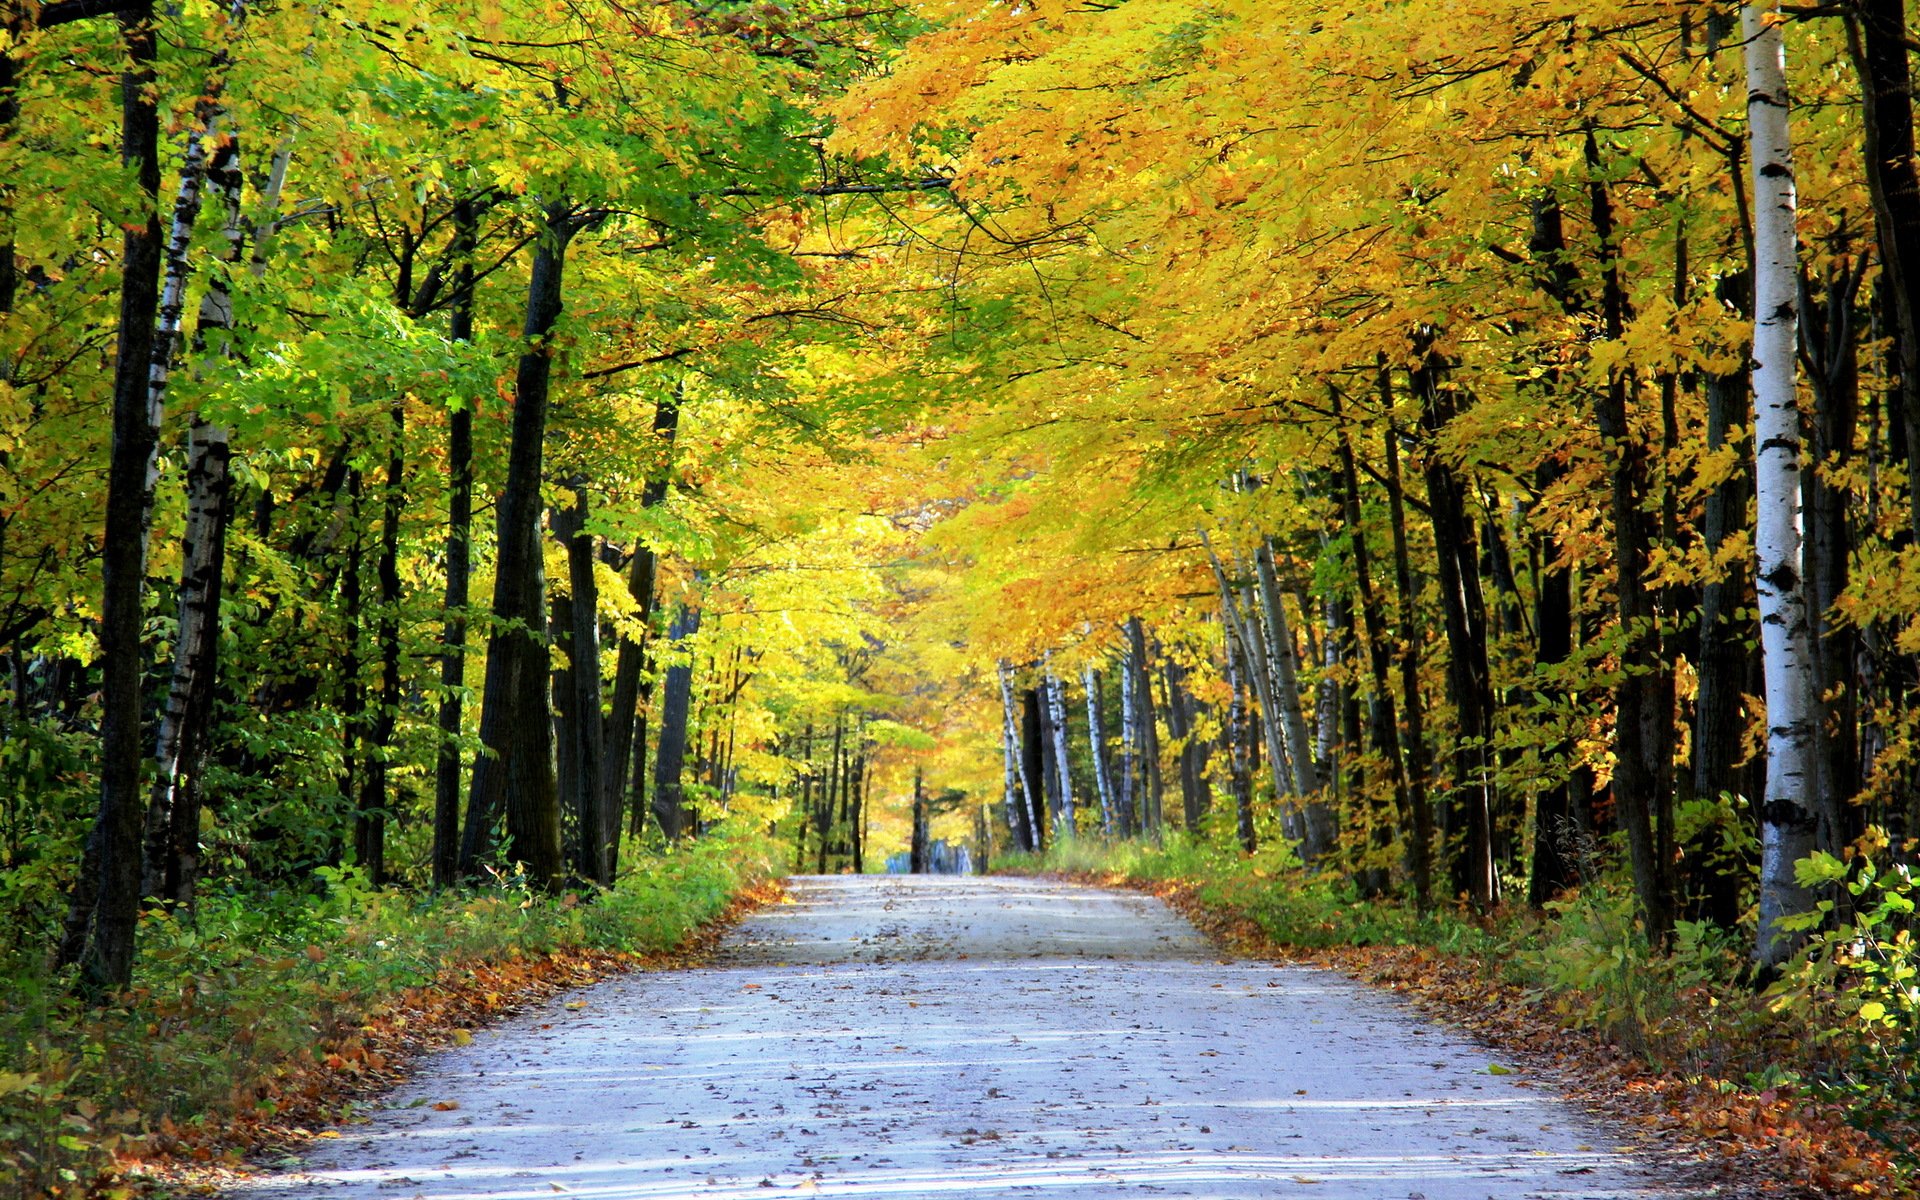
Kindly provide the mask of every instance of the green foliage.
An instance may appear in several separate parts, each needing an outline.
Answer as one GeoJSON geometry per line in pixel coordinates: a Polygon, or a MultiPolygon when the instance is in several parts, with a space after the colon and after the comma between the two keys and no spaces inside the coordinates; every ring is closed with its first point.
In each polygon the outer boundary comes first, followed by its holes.
{"type": "Polygon", "coordinates": [[[1911,862],[1879,863],[1874,856],[1888,848],[1883,830],[1870,829],[1856,853],[1846,860],[1821,851],[1795,864],[1799,884],[1826,892],[1813,913],[1794,920],[1795,927],[1812,931],[1808,943],[1767,995],[1774,1009],[1800,1017],[1830,1055],[1818,1083],[1848,1105],[1857,1124],[1888,1140],[1890,1124],[1909,1117],[1920,1103],[1920,945],[1916,945],[1914,916],[1920,891],[1911,862]]]}
{"type": "Polygon", "coordinates": [[[1727,986],[1739,974],[1738,934],[1701,921],[1677,921],[1674,945],[1664,954],[1649,945],[1632,890],[1622,879],[1608,877],[1588,884],[1566,897],[1547,903],[1550,920],[1509,941],[1515,978],[1533,989],[1568,1023],[1578,1028],[1597,1028],[1637,1054],[1656,1053],[1687,1033],[1688,1017],[1701,990],[1727,986]]]}
{"type": "Polygon", "coordinates": [[[0,984],[0,1181],[0,1197],[82,1195],[117,1152],[131,1148],[165,1124],[185,1128],[274,1111],[276,1077],[316,1046],[352,1033],[405,991],[475,965],[586,949],[647,953],[671,949],[721,912],[738,891],[781,870],[778,848],[756,832],[722,828],[673,850],[648,852],[629,847],[630,868],[614,888],[594,895],[547,896],[512,875],[488,891],[421,894],[374,888],[353,868],[320,867],[314,889],[234,887],[205,894],[193,921],[150,912],[141,929],[143,953],[129,1005],[120,1010],[89,1010],[72,1001],[60,983],[21,957],[0,984]]]}

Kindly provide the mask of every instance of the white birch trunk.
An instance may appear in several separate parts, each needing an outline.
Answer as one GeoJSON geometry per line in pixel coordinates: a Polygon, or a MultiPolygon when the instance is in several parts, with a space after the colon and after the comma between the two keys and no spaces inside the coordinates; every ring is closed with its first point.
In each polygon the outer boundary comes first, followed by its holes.
{"type": "Polygon", "coordinates": [[[1107,769],[1104,726],[1100,700],[1100,676],[1090,662],[1084,669],[1083,678],[1086,693],[1089,733],[1094,781],[1101,814],[1103,832],[1111,838],[1115,831],[1112,791],[1107,769]]]}
{"type": "MultiPolygon", "coordinates": [[[[1026,805],[1024,776],[1022,771],[1019,723],[1014,693],[1012,667],[1004,658],[997,663],[1003,709],[1004,796],[1009,833],[1017,836],[1023,825],[1021,805],[1026,805]]],[[[1032,807],[1028,804],[1025,811],[1030,812],[1032,807]]]]}
{"type": "MultiPolygon", "coordinates": [[[[1268,667],[1269,652],[1259,623],[1243,610],[1235,594],[1230,580],[1203,529],[1200,536],[1221,593],[1223,614],[1233,635],[1245,654],[1264,741],[1266,746],[1277,798],[1282,794],[1297,795],[1282,736],[1278,728],[1272,674],[1268,667]]],[[[1297,814],[1287,805],[1287,836],[1296,836],[1297,814]]]]}
{"type": "Polygon", "coordinates": [[[1063,686],[1052,670],[1049,650],[1043,657],[1043,699],[1047,706],[1059,790],[1061,810],[1057,824],[1056,838],[1069,841],[1075,834],[1075,802],[1071,786],[1066,725],[1066,709],[1063,686]]]}
{"type": "Polygon", "coordinates": [[[1257,549],[1255,557],[1259,596],[1280,719],[1287,746],[1296,796],[1307,797],[1318,791],[1312,743],[1307,731],[1298,683],[1298,672],[1293,639],[1279,591],[1270,548],[1263,544],[1257,549]]]}
{"type": "Polygon", "coordinates": [[[1768,737],[1756,961],[1766,968],[1785,962],[1797,946],[1800,935],[1781,929],[1782,920],[1811,910],[1813,897],[1795,879],[1794,864],[1815,849],[1814,740],[1817,700],[1805,583],[1801,571],[1801,430],[1796,398],[1797,287],[1796,196],[1792,165],[1782,15],[1774,2],[1745,4],[1742,14],[1752,169],[1754,245],[1753,281],[1755,321],[1752,356],[1757,515],[1755,538],[1768,737]]]}

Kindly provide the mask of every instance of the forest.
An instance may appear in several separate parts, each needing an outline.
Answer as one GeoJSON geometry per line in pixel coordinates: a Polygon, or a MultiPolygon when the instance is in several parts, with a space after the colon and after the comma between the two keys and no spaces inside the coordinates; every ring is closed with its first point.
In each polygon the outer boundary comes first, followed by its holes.
{"type": "Polygon", "coordinates": [[[452,971],[599,971],[611,956],[661,954],[777,875],[869,872],[936,837],[970,847],[976,866],[1184,882],[1289,945],[1404,944],[1504,961],[1532,1000],[1660,1070],[1839,1117],[1854,1150],[1792,1149],[1828,1195],[1912,1189],[1920,1073],[1920,471],[1920,213],[1909,15],[1900,0],[1461,0],[1330,6],[1298,0],[324,0],[0,0],[0,1176],[9,1195],[88,1195],[155,1153],[218,1159],[263,1124],[319,1122],[339,1095],[320,1075],[380,1076],[354,1030],[452,971]]]}

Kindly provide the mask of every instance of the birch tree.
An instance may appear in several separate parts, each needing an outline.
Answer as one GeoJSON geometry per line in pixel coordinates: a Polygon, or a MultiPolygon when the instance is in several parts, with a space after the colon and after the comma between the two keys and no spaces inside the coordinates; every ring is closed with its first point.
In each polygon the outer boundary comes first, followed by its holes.
{"type": "Polygon", "coordinates": [[[1755,545],[1767,717],[1767,771],[1762,818],[1759,921],[1755,959],[1764,968],[1775,968],[1790,956],[1798,940],[1782,923],[1811,909],[1811,894],[1796,879],[1794,864],[1814,851],[1817,810],[1814,727],[1818,709],[1805,581],[1801,571],[1801,423],[1796,400],[1799,261],[1796,238],[1797,206],[1789,122],[1790,106],[1781,13],[1776,2],[1745,4],[1742,14],[1751,157],[1754,238],[1752,375],[1757,513],[1755,545]]]}

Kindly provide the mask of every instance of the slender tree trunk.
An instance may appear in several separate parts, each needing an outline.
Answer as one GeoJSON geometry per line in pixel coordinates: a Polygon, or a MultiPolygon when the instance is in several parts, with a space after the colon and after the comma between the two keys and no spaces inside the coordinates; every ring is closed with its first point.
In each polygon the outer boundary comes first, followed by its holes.
{"type": "MultiPolygon", "coordinates": [[[[1276,688],[1263,622],[1253,615],[1258,604],[1250,598],[1244,607],[1237,597],[1232,582],[1203,530],[1201,535],[1221,594],[1223,616],[1231,627],[1257,702],[1260,728],[1264,736],[1277,800],[1285,804],[1283,797],[1292,795],[1297,801],[1296,776],[1289,772],[1279,714],[1281,706],[1274,693],[1276,688]]],[[[1298,837],[1297,822],[1289,818],[1284,822],[1286,835],[1291,838],[1298,837]]],[[[1243,844],[1249,834],[1243,829],[1243,844]]]]}
{"type": "MultiPolygon", "coordinates": [[[[1537,908],[1578,881],[1583,829],[1575,811],[1572,779],[1564,767],[1572,747],[1562,738],[1547,749],[1552,762],[1559,765],[1535,799],[1532,866],[1529,881],[1528,903],[1537,908]]],[[[1535,594],[1537,694],[1553,722],[1564,720],[1558,711],[1568,699],[1565,687],[1553,679],[1553,670],[1566,662],[1572,653],[1572,595],[1570,571],[1561,560],[1561,549],[1555,536],[1538,534],[1535,553],[1540,557],[1535,594]]],[[[1543,495],[1564,475],[1564,466],[1554,459],[1543,460],[1535,472],[1536,490],[1543,495]]]]}
{"type": "MultiPolygon", "coordinates": [[[[605,784],[616,815],[627,802],[628,779],[625,767],[636,724],[642,689],[641,680],[646,651],[643,641],[623,636],[619,645],[604,741],[611,769],[606,773],[605,784]]],[[[644,512],[663,504],[670,486],[672,454],[679,423],[681,392],[677,386],[672,395],[656,403],[651,429],[656,455],[642,488],[641,505],[644,512]]],[[[628,592],[638,607],[634,622],[644,630],[653,613],[657,555],[642,538],[635,543],[627,578],[628,592]]],[[[640,788],[643,774],[636,769],[631,778],[636,789],[640,788]]],[[[635,797],[635,812],[639,811],[639,799],[635,797]]]]}
{"type": "MultiPolygon", "coordinates": [[[[1671,929],[1670,899],[1666,893],[1666,871],[1659,858],[1653,814],[1659,806],[1659,738],[1652,736],[1658,704],[1656,617],[1646,584],[1647,536],[1641,502],[1646,490],[1644,451],[1629,422],[1630,373],[1617,369],[1596,394],[1595,418],[1609,463],[1617,605],[1623,643],[1615,702],[1613,790],[1616,810],[1626,831],[1635,890],[1650,940],[1663,943],[1671,929]]],[[[1595,177],[1589,187],[1595,234],[1608,260],[1617,252],[1610,197],[1600,171],[1596,142],[1590,131],[1586,140],[1587,165],[1595,177]]],[[[1607,337],[1617,339],[1624,335],[1626,299],[1616,268],[1610,261],[1603,271],[1603,310],[1607,337]]]]}
{"type": "Polygon", "coordinates": [[[1464,838],[1454,859],[1453,882],[1482,911],[1499,902],[1499,882],[1492,853],[1495,810],[1492,751],[1492,698],[1487,660],[1485,610],[1480,587],[1473,522],[1465,506],[1466,485],[1440,451],[1437,439],[1456,414],[1454,395],[1440,377],[1443,367],[1437,355],[1426,352],[1410,374],[1411,387],[1421,405],[1420,422],[1428,440],[1423,462],[1429,513],[1435,538],[1437,575],[1448,646],[1448,683],[1458,717],[1453,756],[1455,777],[1450,809],[1464,820],[1464,838]]]}
{"type": "MultiPolygon", "coordinates": [[[[1703,548],[1716,567],[1702,586],[1697,676],[1692,743],[1694,793],[1709,800],[1744,791],[1738,767],[1746,723],[1745,704],[1753,626],[1739,617],[1749,591],[1744,559],[1726,556],[1725,545],[1743,527],[1750,494],[1747,471],[1731,472],[1705,496],[1701,529],[1703,548]]],[[[1719,452],[1745,421],[1747,373],[1709,376],[1705,383],[1707,447],[1719,452]]],[[[1724,928],[1732,928],[1740,921],[1740,881],[1730,873],[1707,867],[1694,888],[1705,895],[1706,915],[1724,928]]]]}
{"type": "Polygon", "coordinates": [[[1033,836],[1033,848],[1036,853],[1043,852],[1046,844],[1045,799],[1047,792],[1043,723],[1040,700],[1037,689],[1029,688],[1022,693],[1022,748],[1024,752],[1022,767],[1026,793],[1030,802],[1029,819],[1033,836]]]}
{"type": "Polygon", "coordinates": [[[142,812],[140,803],[141,723],[141,612],[159,418],[147,385],[154,352],[162,236],[157,212],[159,188],[158,117],[153,88],[156,46],[150,2],[121,11],[120,19],[129,61],[121,77],[122,163],[135,177],[138,201],[124,223],[107,507],[102,549],[103,588],[99,633],[102,659],[100,800],[75,886],[57,958],[61,964],[79,963],[79,991],[97,1001],[131,980],[141,872],[142,812]]]}
{"type": "Polygon", "coordinates": [[[1083,679],[1086,695],[1091,766],[1100,813],[1102,833],[1110,837],[1114,834],[1114,813],[1105,747],[1106,740],[1101,708],[1101,679],[1090,662],[1084,669],[1083,679]]]}
{"type": "Polygon", "coordinates": [[[1029,854],[1037,849],[1028,815],[1031,808],[1026,795],[1024,774],[1021,768],[1023,756],[1021,746],[1018,709],[1014,699],[1013,674],[1010,664],[1003,658],[998,665],[1003,722],[1004,795],[1008,828],[1016,849],[1029,854]]]}
{"type": "Polygon", "coordinates": [[[1407,524],[1398,452],[1398,436],[1390,424],[1384,435],[1389,513],[1399,614],[1401,709],[1403,717],[1401,753],[1405,766],[1413,828],[1416,895],[1420,876],[1427,876],[1430,888],[1434,821],[1428,790],[1431,772],[1424,730],[1424,705],[1419,680],[1422,643],[1406,533],[1407,524]]]}
{"type": "Polygon", "coordinates": [[[382,679],[379,704],[369,724],[370,737],[362,749],[367,763],[361,782],[355,832],[357,862],[375,883],[385,882],[385,830],[391,803],[388,793],[388,763],[401,700],[400,581],[398,566],[399,525],[405,498],[404,471],[404,408],[397,400],[390,408],[390,444],[383,498],[382,533],[377,567],[380,609],[376,625],[382,679]]]}
{"type": "Polygon", "coordinates": [[[555,507],[549,514],[550,529],[566,549],[569,567],[569,595],[564,605],[555,602],[556,620],[564,619],[566,626],[560,630],[567,664],[564,693],[555,679],[560,715],[555,719],[563,757],[574,764],[569,773],[572,792],[562,794],[561,803],[573,812],[578,833],[574,871],[579,878],[610,887],[616,870],[619,827],[619,796],[602,786],[602,774],[607,758],[602,740],[598,599],[592,537],[585,532],[589,504],[584,488],[576,485],[571,507],[555,507]]]}
{"type": "Polygon", "coordinates": [[[1118,836],[1129,839],[1137,831],[1136,810],[1136,781],[1139,740],[1137,716],[1138,707],[1134,700],[1134,688],[1137,674],[1129,645],[1123,654],[1119,682],[1119,695],[1121,730],[1121,749],[1119,778],[1117,782],[1116,817],[1118,836]]]}
{"type": "Polygon", "coordinates": [[[1315,768],[1315,749],[1305,721],[1294,641],[1277,581],[1271,539],[1263,539],[1255,554],[1260,606],[1266,619],[1276,695],[1296,792],[1302,801],[1304,819],[1302,857],[1305,862],[1315,862],[1333,849],[1337,834],[1334,818],[1321,793],[1322,785],[1315,768]]]}
{"type": "Polygon", "coordinates": [[[505,808],[508,858],[524,864],[540,886],[555,886],[563,872],[548,704],[547,602],[540,534],[542,468],[552,361],[551,335],[561,311],[566,247],[576,228],[570,205],[558,200],[544,210],[545,227],[533,259],[524,327],[525,348],[519,360],[506,485],[498,501],[496,581],[480,733],[486,752],[475,764],[461,849],[461,874],[472,877],[489,842],[496,814],[505,808]]]}
{"type": "MultiPolygon", "coordinates": [[[[1371,684],[1369,700],[1369,738],[1375,754],[1385,766],[1392,788],[1395,807],[1407,822],[1408,856],[1418,910],[1425,912],[1431,905],[1431,824],[1422,780],[1416,807],[1398,743],[1397,721],[1390,674],[1390,651],[1381,604],[1375,588],[1358,487],[1357,469],[1339,393],[1334,391],[1335,419],[1341,423],[1338,446],[1341,467],[1342,517],[1347,533],[1361,614],[1365,629],[1371,684]]],[[[1403,523],[1396,518],[1396,563],[1405,556],[1398,553],[1403,523]]]]}
{"type": "Polygon", "coordinates": [[[1250,673],[1250,657],[1241,624],[1230,617],[1222,623],[1225,636],[1224,668],[1231,698],[1226,730],[1229,741],[1231,779],[1235,802],[1236,834],[1243,851],[1252,855],[1258,848],[1253,799],[1252,767],[1246,749],[1252,742],[1252,716],[1249,711],[1247,679],[1250,673]]]}
{"type": "MultiPolygon", "coordinates": [[[[364,532],[361,520],[362,474],[358,468],[348,469],[345,488],[348,536],[344,568],[341,574],[341,606],[344,629],[340,662],[342,761],[339,790],[342,799],[357,806],[363,762],[362,756],[368,737],[364,672],[362,653],[364,612],[363,582],[364,532]]],[[[338,866],[343,853],[337,835],[329,831],[329,862],[338,866]]],[[[355,833],[357,850],[359,827],[356,813],[355,833]]]]}
{"type": "Polygon", "coordinates": [[[929,819],[921,769],[916,767],[914,774],[911,817],[910,872],[915,875],[928,873],[929,868],[929,819]]]}
{"type": "Polygon", "coordinates": [[[1150,686],[1150,668],[1144,625],[1138,616],[1129,619],[1127,633],[1137,671],[1133,696],[1139,708],[1137,723],[1141,739],[1141,760],[1146,803],[1141,824],[1158,843],[1163,826],[1163,783],[1156,713],[1150,686]]]}
{"type": "Polygon", "coordinates": [[[1180,743],[1180,772],[1182,791],[1182,826],[1189,833],[1198,834],[1210,800],[1205,777],[1207,745],[1196,734],[1197,705],[1185,686],[1185,669],[1170,660],[1164,669],[1170,731],[1180,743]]]}
{"type": "MultiPolygon", "coordinates": [[[[177,601],[177,637],[168,695],[156,741],[154,784],[148,808],[142,894],[191,911],[199,862],[201,775],[211,731],[216,687],[227,530],[232,514],[229,431],[196,413],[188,436],[187,523],[177,601]]],[[[228,273],[244,256],[245,229],[242,213],[242,178],[236,144],[229,139],[212,155],[207,178],[226,215],[221,269],[212,270],[199,310],[195,339],[197,352],[229,357],[235,324],[228,273]]],[[[270,214],[277,201],[285,163],[277,157],[263,205],[270,214]]]]}
{"type": "MultiPolygon", "coordinates": [[[[1905,0],[1855,0],[1848,16],[1849,48],[1861,84],[1865,175],[1875,214],[1882,277],[1892,300],[1899,390],[1895,403],[1904,435],[1902,448],[1909,466],[1909,524],[1916,538],[1920,538],[1920,472],[1911,465],[1920,463],[1920,294],[1920,171],[1916,170],[1912,74],[1905,0]]],[[[1780,124],[1783,150],[1786,146],[1784,119],[1780,124]]],[[[1751,54],[1748,69],[1751,82],[1754,68],[1751,54]]]]}
{"type": "Polygon", "coordinates": [[[1051,671],[1050,652],[1044,658],[1044,676],[1054,762],[1057,774],[1059,799],[1057,837],[1064,841],[1073,839],[1076,831],[1076,809],[1070,770],[1067,710],[1062,681],[1051,671]]]}
{"type": "Polygon", "coordinates": [[[1810,909],[1812,897],[1795,879],[1794,864],[1814,850],[1817,806],[1813,727],[1818,711],[1812,640],[1800,561],[1800,415],[1795,401],[1798,261],[1796,239],[1796,200],[1792,163],[1783,31],[1777,3],[1749,3],[1742,8],[1753,186],[1755,324],[1752,355],[1757,514],[1755,539],[1768,723],[1768,768],[1762,818],[1762,855],[1756,962],[1764,969],[1774,969],[1791,955],[1799,939],[1781,923],[1810,909]]]}
{"type": "MultiPolygon", "coordinates": [[[[461,736],[463,727],[468,609],[470,598],[473,485],[473,407],[478,397],[470,397],[450,409],[448,438],[448,521],[445,548],[445,616],[442,630],[441,695],[437,716],[440,739],[436,755],[435,821],[432,854],[434,884],[440,888],[452,887],[459,879],[459,802],[462,780],[461,736]]],[[[458,344],[473,340],[474,251],[477,239],[477,215],[475,202],[463,199],[454,205],[453,253],[458,263],[448,336],[458,344]]]]}
{"type": "Polygon", "coordinates": [[[1852,539],[1848,510],[1852,499],[1845,482],[1858,425],[1859,379],[1853,308],[1865,262],[1862,257],[1858,274],[1844,258],[1829,270],[1824,304],[1814,302],[1803,284],[1801,295],[1800,343],[1815,401],[1804,425],[1812,445],[1803,466],[1801,484],[1804,507],[1803,567],[1815,660],[1815,685],[1822,702],[1815,724],[1816,787],[1819,848],[1838,855],[1863,831],[1860,809],[1851,803],[1860,788],[1857,738],[1858,692],[1854,676],[1859,640],[1853,625],[1837,619],[1835,608],[1847,587],[1852,539]]]}
{"type": "MultiPolygon", "coordinates": [[[[691,832],[690,807],[684,795],[682,776],[685,764],[692,695],[692,663],[685,660],[686,643],[699,631],[701,609],[683,605],[669,630],[669,652],[674,656],[664,675],[659,737],[654,766],[653,811],[664,835],[672,842],[691,832]]],[[[820,834],[823,846],[827,831],[822,827],[820,834]]]]}

